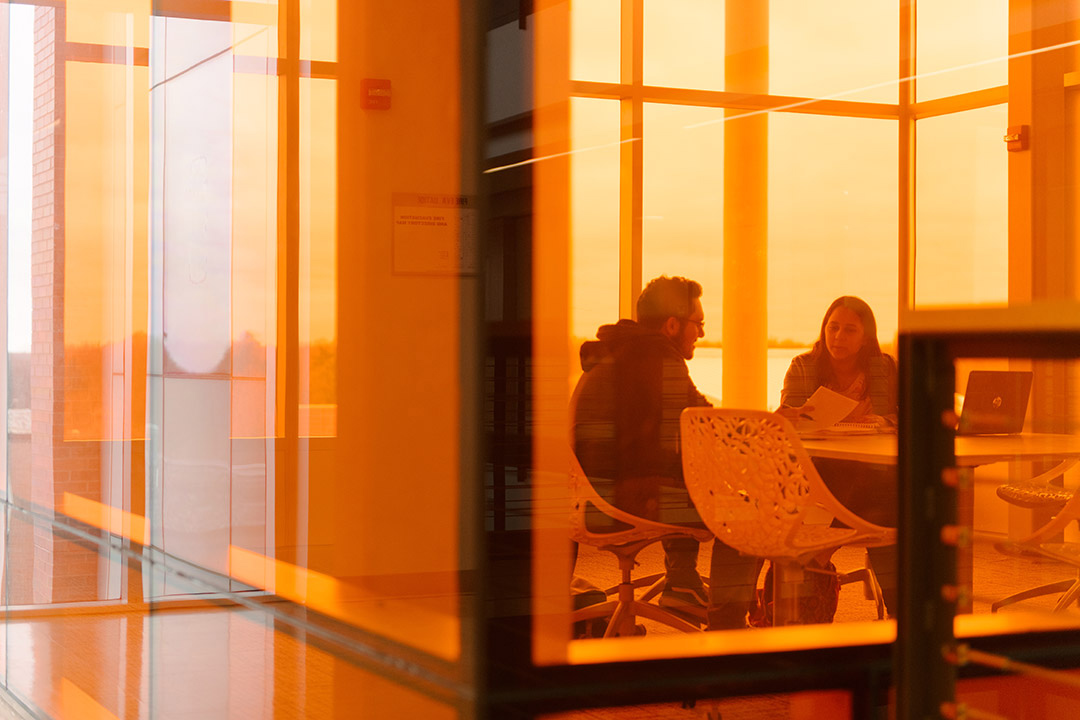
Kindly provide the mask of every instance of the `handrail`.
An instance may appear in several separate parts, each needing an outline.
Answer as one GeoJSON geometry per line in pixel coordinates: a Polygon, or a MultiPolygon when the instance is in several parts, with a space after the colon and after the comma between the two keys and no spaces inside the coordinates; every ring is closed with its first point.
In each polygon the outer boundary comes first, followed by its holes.
{"type": "Polygon", "coordinates": [[[972,649],[966,644],[958,644],[953,651],[946,653],[946,660],[959,667],[972,663],[994,668],[1006,672],[1011,672],[1033,678],[1076,689],[1080,689],[1080,676],[1048,669],[1041,666],[1014,660],[1006,656],[972,649]]]}

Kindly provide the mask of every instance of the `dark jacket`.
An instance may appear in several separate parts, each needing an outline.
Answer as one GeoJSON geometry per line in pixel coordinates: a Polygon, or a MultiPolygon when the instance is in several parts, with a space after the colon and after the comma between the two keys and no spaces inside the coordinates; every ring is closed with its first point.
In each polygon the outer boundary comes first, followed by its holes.
{"type": "Polygon", "coordinates": [[[582,467],[595,485],[604,479],[614,480],[617,497],[620,484],[636,478],[652,478],[666,484],[682,485],[682,470],[679,449],[679,417],[685,407],[710,405],[690,379],[686,362],[673,342],[658,331],[648,329],[634,321],[623,319],[616,324],[601,326],[597,332],[597,340],[584,343],[580,351],[583,374],[576,387],[571,404],[574,448],[582,467]]]}

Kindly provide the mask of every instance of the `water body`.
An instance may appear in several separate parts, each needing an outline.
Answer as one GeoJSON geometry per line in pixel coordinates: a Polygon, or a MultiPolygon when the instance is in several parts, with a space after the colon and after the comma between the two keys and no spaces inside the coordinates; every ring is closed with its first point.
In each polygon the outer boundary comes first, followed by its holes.
{"type": "MultiPolygon", "coordinates": [[[[723,348],[702,348],[695,349],[695,356],[688,364],[691,377],[702,393],[722,401],[723,359],[723,348]]],[[[783,380],[792,358],[808,350],[808,348],[769,348],[768,353],[767,366],[768,408],[772,410],[779,405],[783,380]]]]}

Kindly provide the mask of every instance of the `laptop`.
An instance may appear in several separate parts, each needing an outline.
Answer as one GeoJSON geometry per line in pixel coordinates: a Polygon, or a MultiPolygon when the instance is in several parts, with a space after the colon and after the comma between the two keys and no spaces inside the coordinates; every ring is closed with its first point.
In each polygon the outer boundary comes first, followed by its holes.
{"type": "Polygon", "coordinates": [[[990,434],[1012,434],[1022,432],[1032,381],[1032,371],[998,371],[972,370],[969,376],[957,431],[961,435],[990,434]]]}

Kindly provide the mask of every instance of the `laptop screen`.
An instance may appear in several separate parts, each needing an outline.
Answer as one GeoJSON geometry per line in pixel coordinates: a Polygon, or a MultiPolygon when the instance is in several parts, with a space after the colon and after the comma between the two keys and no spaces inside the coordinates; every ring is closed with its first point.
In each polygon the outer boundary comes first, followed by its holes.
{"type": "Polygon", "coordinates": [[[997,371],[975,370],[969,376],[957,432],[962,435],[1004,433],[1018,433],[1022,430],[1032,382],[1032,373],[1028,371],[997,371]]]}

